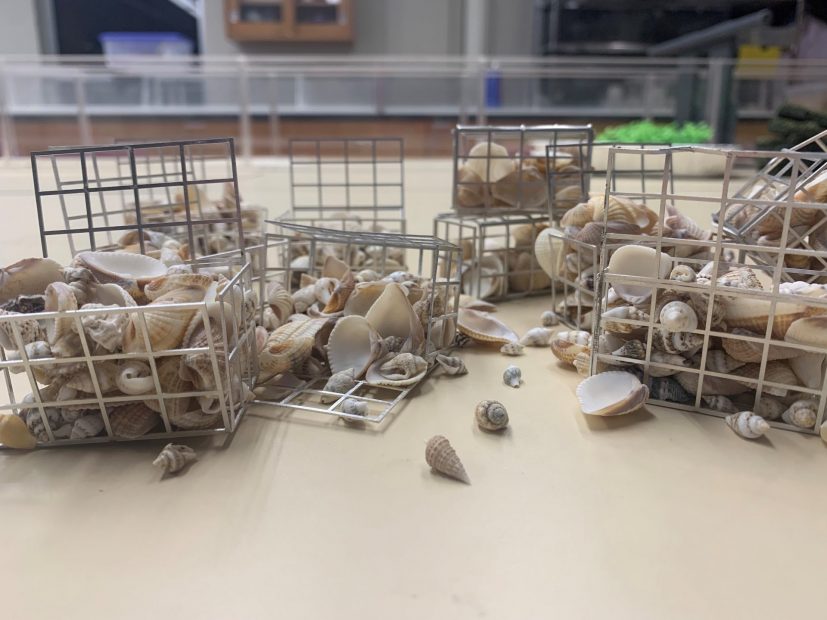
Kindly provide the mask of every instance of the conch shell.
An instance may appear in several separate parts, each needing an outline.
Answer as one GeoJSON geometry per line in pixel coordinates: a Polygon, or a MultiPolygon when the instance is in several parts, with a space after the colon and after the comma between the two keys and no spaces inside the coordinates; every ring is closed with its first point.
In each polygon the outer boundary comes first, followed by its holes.
{"type": "Polygon", "coordinates": [[[366,375],[366,380],[369,384],[399,387],[405,387],[415,385],[424,377],[428,369],[428,364],[424,359],[411,353],[404,352],[396,354],[389,354],[373,363],[368,369],[366,375]]]}
{"type": "Polygon", "coordinates": [[[741,437],[749,439],[755,439],[764,435],[770,428],[769,424],[760,416],[750,411],[742,411],[742,412],[730,414],[725,417],[725,422],[735,433],[741,437]]]}
{"type": "Polygon", "coordinates": [[[179,472],[188,464],[197,460],[197,454],[193,449],[185,445],[181,445],[170,443],[164,447],[160,453],[154,460],[152,464],[162,470],[164,474],[173,474],[179,472]]]}

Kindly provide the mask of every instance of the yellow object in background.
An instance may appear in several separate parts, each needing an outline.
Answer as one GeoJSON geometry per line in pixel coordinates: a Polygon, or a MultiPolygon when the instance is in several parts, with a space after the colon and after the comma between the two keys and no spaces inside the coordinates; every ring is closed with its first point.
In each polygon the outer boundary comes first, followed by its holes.
{"type": "Polygon", "coordinates": [[[781,47],[777,46],[763,46],[752,44],[744,44],[739,46],[738,51],[738,61],[736,67],[738,73],[742,76],[752,74],[758,76],[775,69],[777,65],[777,60],[781,57],[782,51],[781,47]]]}

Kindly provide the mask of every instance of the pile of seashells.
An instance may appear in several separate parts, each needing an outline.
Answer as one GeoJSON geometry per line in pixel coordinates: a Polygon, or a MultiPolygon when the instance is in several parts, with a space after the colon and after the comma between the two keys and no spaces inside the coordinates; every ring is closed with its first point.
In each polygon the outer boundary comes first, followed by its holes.
{"type": "MultiPolygon", "coordinates": [[[[20,401],[31,406],[20,409],[19,416],[34,441],[49,442],[46,421],[55,440],[88,438],[108,434],[97,396],[103,396],[112,437],[135,438],[163,429],[159,387],[171,430],[211,429],[221,426],[224,399],[217,395],[232,390],[237,402],[247,396],[239,377],[231,377],[232,385],[217,384],[227,371],[227,349],[236,343],[224,340],[223,333],[239,333],[246,321],[251,323],[256,306],[252,293],[229,281],[221,270],[193,272],[192,267],[181,263],[187,249],[175,240],[158,233],[145,233],[145,247],[160,258],[128,251],[91,251],[78,253],[68,268],[48,258],[27,258],[0,270],[0,340],[6,359],[17,363],[6,367],[12,373],[24,373],[28,365],[38,385],[39,400],[31,393],[20,401]],[[38,402],[61,403],[43,407],[43,416],[38,402]],[[40,319],[39,313],[57,313],[40,319]],[[238,329],[226,328],[235,321],[238,329]],[[241,309],[236,317],[233,307],[241,309]]],[[[136,235],[128,232],[118,244],[128,250],[134,250],[136,235]]],[[[10,428],[19,427],[13,420],[10,428]]]]}
{"type": "Polygon", "coordinates": [[[548,203],[549,174],[554,176],[555,195],[551,201],[556,208],[568,208],[576,204],[582,197],[583,164],[575,147],[569,148],[561,147],[550,160],[554,168],[548,171],[545,151],[529,157],[512,156],[504,146],[495,142],[482,141],[476,144],[469,150],[466,160],[460,164],[457,173],[455,203],[458,209],[472,209],[493,208],[547,209],[548,203]]]}

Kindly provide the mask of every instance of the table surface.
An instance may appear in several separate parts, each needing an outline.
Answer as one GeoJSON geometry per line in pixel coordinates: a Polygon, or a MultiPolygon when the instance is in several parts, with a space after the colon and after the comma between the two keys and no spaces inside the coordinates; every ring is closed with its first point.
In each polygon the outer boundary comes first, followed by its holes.
{"type": "MultiPolygon", "coordinates": [[[[379,428],[353,429],[335,420],[259,407],[251,410],[228,446],[216,446],[212,440],[191,440],[201,459],[182,476],[161,480],[151,463],[163,442],[46,449],[25,453],[0,450],[0,508],[7,535],[2,551],[3,618],[452,618],[741,618],[800,617],[820,611],[827,546],[818,536],[827,507],[827,449],[818,437],[774,430],[763,440],[751,442],[736,437],[720,419],[650,407],[618,419],[588,418],[580,413],[573,393],[581,377],[558,364],[547,348],[530,349],[518,359],[471,347],[460,352],[471,373],[463,377],[435,376],[417,389],[396,415],[379,428]],[[473,480],[470,487],[432,474],[424,462],[425,441],[436,433],[450,438],[473,480]],[[482,398],[502,401],[512,421],[504,435],[486,434],[475,427],[472,410],[482,398]],[[521,366],[525,383],[518,389],[506,387],[499,377],[509,362],[521,366]]],[[[4,264],[39,252],[30,171],[22,161],[0,169],[0,258],[4,264]]],[[[410,232],[430,234],[432,217],[446,208],[451,166],[446,160],[407,162],[407,204],[410,232]]],[[[244,198],[283,212],[287,173],[283,163],[240,166],[244,198]]],[[[537,324],[549,297],[502,303],[498,315],[520,333],[537,324]]]]}

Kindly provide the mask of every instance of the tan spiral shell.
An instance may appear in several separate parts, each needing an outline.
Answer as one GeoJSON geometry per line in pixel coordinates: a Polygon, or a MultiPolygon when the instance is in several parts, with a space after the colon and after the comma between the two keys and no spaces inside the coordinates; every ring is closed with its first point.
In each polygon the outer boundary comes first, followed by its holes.
{"type": "Polygon", "coordinates": [[[463,465],[448,439],[440,435],[435,435],[427,443],[425,453],[425,459],[427,464],[437,471],[447,476],[470,485],[470,479],[463,465]]]}

